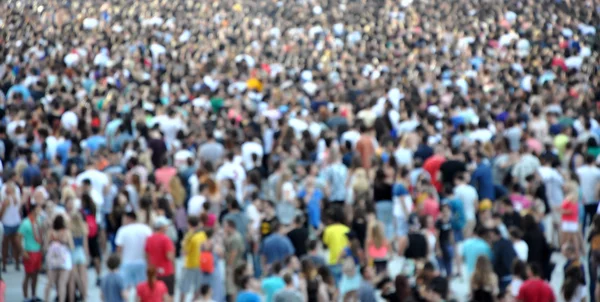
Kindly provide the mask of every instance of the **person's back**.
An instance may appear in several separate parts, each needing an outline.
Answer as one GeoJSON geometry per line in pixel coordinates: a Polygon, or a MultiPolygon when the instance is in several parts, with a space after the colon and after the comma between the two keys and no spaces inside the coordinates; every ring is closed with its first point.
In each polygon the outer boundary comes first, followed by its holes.
{"type": "Polygon", "coordinates": [[[326,227],[323,234],[323,242],[329,250],[329,265],[336,264],[340,255],[345,247],[348,246],[348,239],[346,235],[350,230],[347,226],[339,223],[335,223],[326,227]]]}
{"type": "Polygon", "coordinates": [[[126,290],[125,284],[123,278],[119,272],[113,271],[115,272],[110,272],[102,278],[100,287],[102,296],[104,301],[119,302],[125,302],[121,293],[126,290]]]}
{"type": "Polygon", "coordinates": [[[521,302],[552,302],[556,301],[552,288],[544,281],[538,278],[535,278],[526,280],[521,286],[517,298],[517,300],[521,302]]]}
{"type": "Polygon", "coordinates": [[[238,302],[261,302],[261,299],[259,295],[251,291],[245,290],[244,291],[240,291],[237,296],[235,301],[238,302]]]}
{"type": "Polygon", "coordinates": [[[287,257],[294,254],[295,250],[294,250],[293,246],[288,237],[282,235],[277,233],[272,234],[264,240],[262,248],[262,253],[265,257],[267,261],[267,265],[277,261],[282,261],[287,257]]]}
{"type": "Polygon", "coordinates": [[[480,238],[476,237],[465,240],[463,246],[463,255],[465,262],[467,266],[467,270],[469,275],[474,271],[477,260],[480,256],[485,256],[491,259],[492,252],[490,247],[487,242],[480,238]]]}
{"type": "Polygon", "coordinates": [[[262,280],[261,288],[263,293],[265,294],[265,301],[270,302],[274,301],[274,295],[285,287],[285,283],[282,277],[278,275],[273,275],[262,280]]]}
{"type": "Polygon", "coordinates": [[[273,302],[303,302],[304,300],[303,296],[302,295],[298,290],[292,289],[283,289],[276,293],[273,297],[273,302]]]}
{"type": "Polygon", "coordinates": [[[140,223],[133,223],[121,227],[117,232],[115,242],[117,246],[121,247],[122,259],[123,262],[138,261],[143,260],[145,251],[144,251],[147,238],[152,234],[152,230],[147,225],[140,223]]]}

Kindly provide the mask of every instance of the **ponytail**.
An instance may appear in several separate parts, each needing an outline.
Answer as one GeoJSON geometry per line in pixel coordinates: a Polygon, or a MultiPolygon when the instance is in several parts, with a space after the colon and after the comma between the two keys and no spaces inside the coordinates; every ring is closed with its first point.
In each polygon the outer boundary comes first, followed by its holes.
{"type": "Polygon", "coordinates": [[[150,289],[153,290],[156,279],[157,270],[156,269],[154,266],[150,266],[147,270],[147,282],[150,289]]]}

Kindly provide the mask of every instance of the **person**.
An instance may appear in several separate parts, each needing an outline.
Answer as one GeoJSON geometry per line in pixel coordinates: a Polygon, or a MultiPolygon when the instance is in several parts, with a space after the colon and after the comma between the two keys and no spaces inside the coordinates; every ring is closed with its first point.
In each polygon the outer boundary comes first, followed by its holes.
{"type": "Polygon", "coordinates": [[[528,257],[528,252],[529,248],[527,244],[522,238],[523,237],[522,233],[520,229],[516,227],[512,227],[509,229],[510,239],[513,245],[513,248],[517,255],[518,259],[522,260],[523,261],[527,261],[528,257]]]}
{"type": "MultiPolygon", "coordinates": [[[[83,194],[81,197],[81,205],[88,230],[88,247],[91,259],[96,271],[96,276],[100,276],[101,270],[100,260],[101,256],[100,229],[98,221],[99,210],[96,205],[96,201],[88,194],[83,194]]],[[[93,190],[91,185],[89,185],[90,181],[86,178],[84,189],[93,190]]],[[[98,277],[95,284],[99,284],[100,281],[98,277]]]]}
{"type": "Polygon", "coordinates": [[[40,300],[36,295],[38,276],[42,266],[42,236],[38,219],[41,208],[35,203],[29,203],[29,213],[27,216],[21,223],[18,230],[20,246],[18,250],[22,251],[23,260],[23,264],[25,271],[24,279],[22,284],[23,296],[27,300],[31,297],[31,301],[35,301],[40,300]],[[31,292],[27,291],[30,286],[31,292]]]}
{"type": "Polygon", "coordinates": [[[551,252],[544,235],[534,217],[532,214],[526,214],[523,220],[523,230],[524,232],[523,239],[529,247],[528,257],[527,258],[528,264],[536,264],[538,268],[543,269],[543,277],[549,277],[551,271],[549,267],[551,252]]]}
{"type": "Polygon", "coordinates": [[[435,226],[438,238],[437,253],[439,262],[443,269],[446,277],[452,277],[452,264],[454,257],[454,251],[455,247],[453,227],[451,223],[451,212],[449,204],[442,204],[441,209],[441,216],[436,222],[435,226]]]}
{"type": "Polygon", "coordinates": [[[565,272],[565,276],[561,290],[561,294],[565,301],[572,302],[581,302],[586,301],[586,295],[585,276],[583,271],[578,267],[571,267],[565,272]]]}
{"type": "MultiPolygon", "coordinates": [[[[126,287],[130,288],[145,280],[146,276],[146,270],[147,266],[145,258],[145,247],[147,238],[152,235],[152,230],[145,224],[137,222],[137,215],[133,210],[128,210],[123,219],[123,226],[117,232],[115,242],[117,249],[117,253],[121,254],[122,264],[120,269],[123,276],[126,287]]],[[[156,274],[156,269],[153,269],[154,277],[156,274]]]]}
{"type": "Polygon", "coordinates": [[[472,234],[476,224],[476,214],[477,202],[479,197],[477,192],[473,186],[469,185],[464,175],[458,174],[455,179],[454,193],[454,197],[463,202],[464,208],[463,206],[466,222],[464,230],[464,237],[469,238],[472,234]]]}
{"type": "Polygon", "coordinates": [[[235,302],[260,302],[261,300],[260,296],[255,292],[251,289],[251,281],[253,281],[249,278],[251,277],[245,276],[240,279],[240,287],[242,290],[237,294],[235,302]]]}
{"type": "Polygon", "coordinates": [[[475,236],[464,241],[462,248],[462,253],[461,253],[467,267],[467,275],[470,276],[475,272],[476,264],[480,256],[488,257],[486,258],[491,259],[493,258],[492,250],[489,245],[485,240],[488,233],[488,229],[481,228],[476,231],[476,236],[475,236]]]}
{"type": "Polygon", "coordinates": [[[493,228],[489,234],[489,242],[492,247],[493,257],[492,259],[493,269],[499,281],[499,291],[504,292],[506,288],[511,282],[511,267],[515,259],[517,259],[517,255],[513,247],[513,243],[507,239],[503,238],[498,228],[493,228]]]}
{"type": "Polygon", "coordinates": [[[519,291],[524,281],[528,280],[527,271],[527,263],[517,258],[514,262],[511,269],[512,277],[511,283],[507,291],[513,299],[516,299],[519,293],[519,291]]]}
{"type": "Polygon", "coordinates": [[[494,272],[490,259],[483,255],[480,255],[477,259],[474,271],[470,279],[471,297],[472,301],[493,301],[499,292],[498,281],[499,281],[497,276],[494,272]]]}
{"type": "Polygon", "coordinates": [[[391,250],[390,244],[385,237],[383,229],[379,222],[372,222],[369,227],[367,239],[366,244],[367,258],[367,262],[373,265],[377,274],[380,274],[387,271],[388,260],[391,250]]]}
{"type": "Polygon", "coordinates": [[[265,296],[265,300],[268,302],[274,302],[274,295],[278,292],[286,287],[286,283],[282,277],[281,272],[282,266],[280,262],[276,262],[271,265],[270,273],[267,277],[262,280],[261,285],[261,289],[265,296]]]}
{"type": "Polygon", "coordinates": [[[585,157],[585,164],[576,169],[576,173],[581,183],[581,193],[584,205],[583,228],[584,232],[588,224],[592,222],[593,215],[595,215],[598,207],[597,190],[597,185],[600,181],[600,169],[596,165],[596,158],[590,155],[585,157]]]}
{"type": "Polygon", "coordinates": [[[363,266],[365,267],[361,267],[360,271],[362,279],[358,292],[359,301],[364,302],[373,302],[377,301],[376,295],[376,291],[372,283],[373,282],[375,272],[372,267],[367,266],[363,266]]]}
{"type": "Polygon", "coordinates": [[[288,273],[283,275],[283,280],[285,283],[285,287],[276,293],[273,297],[273,302],[300,302],[304,301],[302,294],[296,289],[294,285],[292,276],[288,273]]]}
{"type": "Polygon", "coordinates": [[[343,217],[341,210],[334,208],[331,214],[332,223],[326,226],[322,234],[322,241],[325,246],[327,246],[329,253],[328,265],[335,279],[339,281],[341,270],[341,266],[339,262],[342,253],[345,247],[347,247],[349,243],[348,239],[346,235],[350,230],[347,226],[342,223],[343,217]]]}
{"type": "Polygon", "coordinates": [[[324,258],[321,254],[319,250],[319,241],[314,239],[307,242],[307,247],[308,253],[301,258],[301,261],[308,260],[309,260],[318,268],[326,265],[326,262],[324,258]]]}
{"type": "Polygon", "coordinates": [[[166,302],[170,301],[169,295],[167,287],[163,281],[157,279],[157,269],[151,266],[147,269],[146,274],[146,281],[143,281],[136,286],[137,297],[139,302],[166,302]]]}
{"type": "Polygon", "coordinates": [[[4,233],[2,241],[2,272],[6,274],[9,257],[9,249],[12,252],[10,256],[12,256],[15,262],[15,269],[19,272],[20,258],[19,260],[20,250],[17,248],[19,244],[18,239],[18,230],[21,223],[20,204],[20,191],[18,187],[11,176],[2,187],[0,199],[1,199],[0,215],[4,233]]]}
{"type": "Polygon", "coordinates": [[[58,294],[58,300],[61,302],[67,301],[67,291],[73,265],[71,255],[71,251],[74,247],[72,234],[66,224],[64,216],[60,214],[53,219],[52,228],[48,233],[46,237],[46,264],[48,268],[48,282],[46,285],[44,293],[44,300],[48,302],[51,289],[55,286],[58,294]]]}
{"type": "Polygon", "coordinates": [[[183,261],[183,267],[179,284],[180,296],[180,301],[183,302],[187,295],[191,293],[193,296],[197,296],[198,291],[201,278],[200,265],[200,248],[207,239],[206,233],[204,231],[201,227],[199,218],[195,216],[190,216],[187,218],[188,230],[181,243],[182,247],[183,261]]]}
{"type": "Polygon", "coordinates": [[[210,285],[206,284],[200,286],[200,292],[199,290],[200,296],[199,298],[194,300],[196,302],[216,302],[216,301],[212,299],[212,291],[210,285]]]}
{"type": "Polygon", "coordinates": [[[109,271],[101,280],[101,284],[100,288],[101,292],[101,297],[102,301],[107,302],[123,302],[128,301],[128,292],[126,288],[126,285],[122,276],[119,272],[120,262],[120,256],[116,253],[110,255],[107,260],[106,264],[109,271]]]}
{"type": "Polygon", "coordinates": [[[557,211],[561,213],[561,231],[560,242],[561,246],[567,244],[571,244],[578,250],[578,254],[583,254],[583,242],[579,228],[578,222],[579,216],[579,208],[577,203],[579,190],[575,183],[569,183],[567,187],[565,199],[557,211]]]}
{"type": "Polygon", "coordinates": [[[541,277],[542,272],[538,265],[534,263],[528,265],[527,270],[528,279],[522,284],[519,290],[517,297],[517,301],[522,302],[536,302],[540,301],[555,302],[556,298],[552,289],[549,284],[542,280],[541,277]]]}
{"type": "Polygon", "coordinates": [[[438,276],[431,279],[426,285],[426,293],[425,297],[427,301],[434,302],[440,302],[444,301],[448,298],[449,288],[448,280],[442,277],[438,276]]]}
{"type": "Polygon", "coordinates": [[[147,238],[145,244],[145,252],[147,261],[147,265],[155,267],[157,271],[157,280],[164,282],[168,290],[169,297],[172,298],[174,296],[175,286],[175,271],[173,263],[175,259],[175,248],[173,242],[166,234],[166,230],[171,224],[170,220],[163,216],[159,216],[153,221],[154,233],[147,238]]]}
{"type": "Polygon", "coordinates": [[[260,250],[262,266],[263,268],[268,269],[273,263],[282,261],[289,256],[294,255],[295,251],[293,244],[287,236],[285,236],[284,230],[279,223],[274,229],[274,232],[266,238],[264,240],[261,245],[260,250]]]}
{"type": "Polygon", "coordinates": [[[309,235],[308,229],[304,225],[304,218],[299,215],[295,217],[294,222],[293,229],[286,234],[292,244],[294,248],[296,257],[301,258],[307,254],[307,246],[309,235]]]}
{"type": "Polygon", "coordinates": [[[70,279],[69,290],[70,298],[71,300],[75,298],[75,288],[78,289],[82,297],[87,297],[87,256],[89,253],[89,248],[87,238],[88,228],[84,220],[81,212],[77,211],[71,211],[69,224],[73,240],[74,247],[72,251],[72,258],[73,266],[72,275],[70,279]]]}
{"type": "Polygon", "coordinates": [[[236,292],[236,285],[234,281],[236,277],[234,273],[236,268],[244,264],[243,256],[245,251],[245,244],[240,234],[235,227],[235,222],[231,220],[225,220],[224,224],[225,242],[225,255],[226,277],[226,287],[227,295],[231,296],[235,296],[236,292]]]}

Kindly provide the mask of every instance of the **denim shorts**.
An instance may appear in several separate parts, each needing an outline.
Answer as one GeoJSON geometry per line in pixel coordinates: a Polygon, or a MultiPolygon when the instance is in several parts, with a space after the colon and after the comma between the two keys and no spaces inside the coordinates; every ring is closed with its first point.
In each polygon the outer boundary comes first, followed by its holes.
{"type": "Polygon", "coordinates": [[[123,263],[121,267],[120,272],[123,278],[125,287],[135,286],[140,283],[146,280],[146,270],[147,266],[145,261],[137,261],[135,262],[123,263]]]}
{"type": "Polygon", "coordinates": [[[7,236],[13,235],[17,234],[19,227],[19,225],[13,226],[6,226],[5,224],[4,229],[4,235],[7,236]]]}

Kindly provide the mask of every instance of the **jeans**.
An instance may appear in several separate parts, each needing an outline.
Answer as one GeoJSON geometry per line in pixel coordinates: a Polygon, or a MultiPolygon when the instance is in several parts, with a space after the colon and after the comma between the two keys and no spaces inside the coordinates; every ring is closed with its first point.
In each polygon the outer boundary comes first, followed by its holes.
{"type": "Polygon", "coordinates": [[[509,286],[512,281],[512,277],[511,275],[507,275],[500,278],[499,279],[499,291],[501,292],[505,292],[506,288],[509,286]]]}
{"type": "Polygon", "coordinates": [[[375,203],[376,216],[378,220],[382,223],[384,227],[384,232],[387,240],[391,240],[394,238],[394,234],[393,211],[393,203],[387,199],[383,201],[379,201],[375,203]]]}
{"type": "Polygon", "coordinates": [[[440,270],[442,269],[446,272],[446,277],[451,277],[452,275],[452,264],[454,256],[454,249],[452,245],[446,244],[441,246],[442,252],[442,256],[437,258],[438,259],[440,270]]]}
{"type": "Polygon", "coordinates": [[[337,264],[333,265],[329,265],[329,269],[336,283],[336,285],[339,285],[340,282],[342,277],[342,265],[340,264],[337,264]]]}

